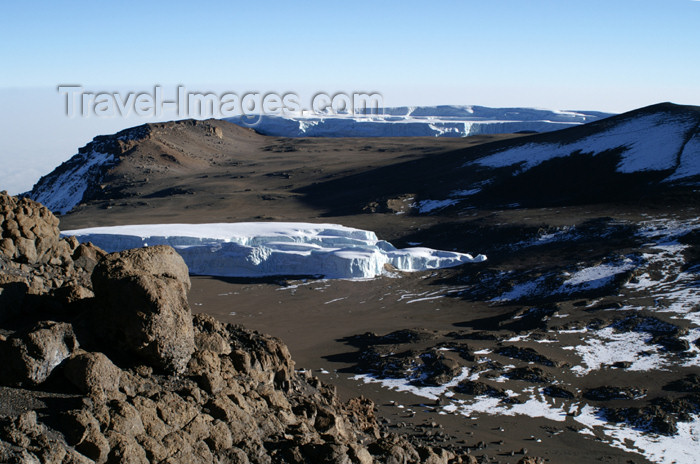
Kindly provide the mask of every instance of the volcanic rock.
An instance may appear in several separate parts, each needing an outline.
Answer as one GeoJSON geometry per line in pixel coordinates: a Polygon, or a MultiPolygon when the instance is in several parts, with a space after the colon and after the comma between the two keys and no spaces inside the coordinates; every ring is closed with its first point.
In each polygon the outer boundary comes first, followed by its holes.
{"type": "Polygon", "coordinates": [[[43,321],[27,331],[14,334],[5,341],[0,343],[0,364],[4,365],[0,373],[0,382],[5,385],[38,385],[45,381],[56,367],[69,357],[78,347],[78,342],[70,324],[50,321],[43,321]]]}
{"type": "Polygon", "coordinates": [[[169,372],[178,373],[184,370],[194,350],[194,336],[187,296],[190,284],[187,268],[181,257],[171,247],[159,246],[125,251],[108,255],[96,267],[93,273],[92,280],[99,307],[99,326],[107,340],[119,347],[154,363],[154,365],[169,372]]]}
{"type": "Polygon", "coordinates": [[[462,381],[456,386],[453,388],[456,392],[469,395],[477,396],[484,395],[496,398],[503,398],[507,397],[506,393],[501,389],[495,388],[482,382],[472,381],[467,379],[462,381]]]}
{"type": "Polygon", "coordinates": [[[107,356],[102,353],[96,352],[85,352],[76,355],[65,361],[63,367],[64,372],[69,381],[79,389],[81,393],[106,394],[113,392],[118,391],[122,372],[107,356]]]}
{"type": "Polygon", "coordinates": [[[61,238],[56,217],[42,205],[26,198],[18,199],[0,191],[0,272],[0,321],[8,320],[37,311],[51,311],[55,314],[68,311],[71,303],[92,296],[90,278],[92,268],[105,252],[91,245],[81,245],[73,238],[61,238]]]}

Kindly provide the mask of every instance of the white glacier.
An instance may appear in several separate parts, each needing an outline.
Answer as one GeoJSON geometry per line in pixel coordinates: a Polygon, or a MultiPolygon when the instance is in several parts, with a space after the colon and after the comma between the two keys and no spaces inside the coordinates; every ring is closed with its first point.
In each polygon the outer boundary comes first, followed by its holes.
{"type": "Polygon", "coordinates": [[[63,236],[76,236],[80,242],[91,242],[109,252],[152,245],[171,245],[182,255],[192,274],[234,277],[257,277],[281,275],[316,275],[328,278],[372,278],[384,273],[388,265],[402,271],[417,271],[457,266],[464,263],[483,262],[487,257],[420,247],[397,249],[388,242],[378,239],[374,232],[331,224],[268,222],[240,222],[242,223],[133,225],[102,227],[62,231],[63,236]]]}
{"type": "Polygon", "coordinates": [[[547,132],[583,124],[610,116],[608,113],[594,112],[553,111],[529,108],[493,108],[478,106],[451,106],[445,105],[422,107],[393,107],[352,114],[321,114],[311,113],[293,114],[286,116],[260,115],[252,119],[256,124],[248,124],[246,116],[231,117],[225,120],[244,126],[252,127],[264,135],[291,137],[388,137],[407,136],[462,137],[484,134],[511,133],[524,131],[547,132]]]}

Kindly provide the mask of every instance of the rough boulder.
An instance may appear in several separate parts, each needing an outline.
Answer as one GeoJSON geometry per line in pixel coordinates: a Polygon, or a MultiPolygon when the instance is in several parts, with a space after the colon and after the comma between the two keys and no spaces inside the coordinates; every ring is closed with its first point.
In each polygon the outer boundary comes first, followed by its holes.
{"type": "Polygon", "coordinates": [[[155,366],[168,372],[179,373],[185,369],[194,349],[194,338],[191,315],[187,298],[190,282],[187,267],[182,259],[171,247],[158,246],[124,251],[108,255],[96,266],[92,275],[92,281],[98,308],[95,314],[98,319],[96,327],[116,348],[132,353],[149,361],[155,366]]]}

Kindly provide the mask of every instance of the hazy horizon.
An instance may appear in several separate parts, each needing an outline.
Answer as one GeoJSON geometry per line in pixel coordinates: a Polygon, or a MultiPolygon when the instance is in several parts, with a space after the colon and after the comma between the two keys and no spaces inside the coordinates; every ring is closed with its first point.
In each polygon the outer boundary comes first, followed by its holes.
{"type": "Polygon", "coordinates": [[[664,101],[700,105],[700,62],[692,59],[700,45],[700,34],[696,27],[700,14],[700,2],[691,0],[595,1],[580,3],[545,0],[522,2],[503,0],[491,2],[360,2],[344,5],[312,1],[301,5],[285,2],[258,4],[216,3],[195,11],[185,2],[121,2],[117,8],[80,1],[60,3],[37,2],[31,10],[18,3],[5,5],[0,27],[2,66],[0,70],[0,160],[6,166],[0,175],[0,188],[15,193],[23,191],[95,137],[147,122],[178,119],[174,117],[85,118],[65,116],[64,97],[55,90],[59,85],[80,85],[92,92],[139,91],[158,85],[170,87],[182,84],[201,91],[266,92],[379,92],[385,106],[477,105],[492,107],[530,107],[557,110],[586,110],[618,113],[664,101]]]}

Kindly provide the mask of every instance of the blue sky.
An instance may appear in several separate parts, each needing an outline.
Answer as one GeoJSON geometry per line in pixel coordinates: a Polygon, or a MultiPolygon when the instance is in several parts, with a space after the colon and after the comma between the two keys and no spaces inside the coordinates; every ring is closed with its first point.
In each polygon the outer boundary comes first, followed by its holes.
{"type": "Polygon", "coordinates": [[[5,2],[0,20],[0,126],[0,160],[20,157],[24,163],[0,175],[0,189],[23,190],[99,133],[108,133],[147,121],[115,118],[104,120],[67,119],[61,112],[61,96],[54,90],[58,84],[79,84],[94,90],[139,89],[182,84],[202,90],[299,92],[374,91],[383,94],[385,105],[475,104],[489,106],[523,106],[556,109],[579,109],[621,112],[661,101],[700,105],[700,2],[689,0],[645,0],[569,1],[565,0],[387,1],[319,1],[223,2],[122,2],[110,4],[82,1],[50,2],[5,2]]]}

